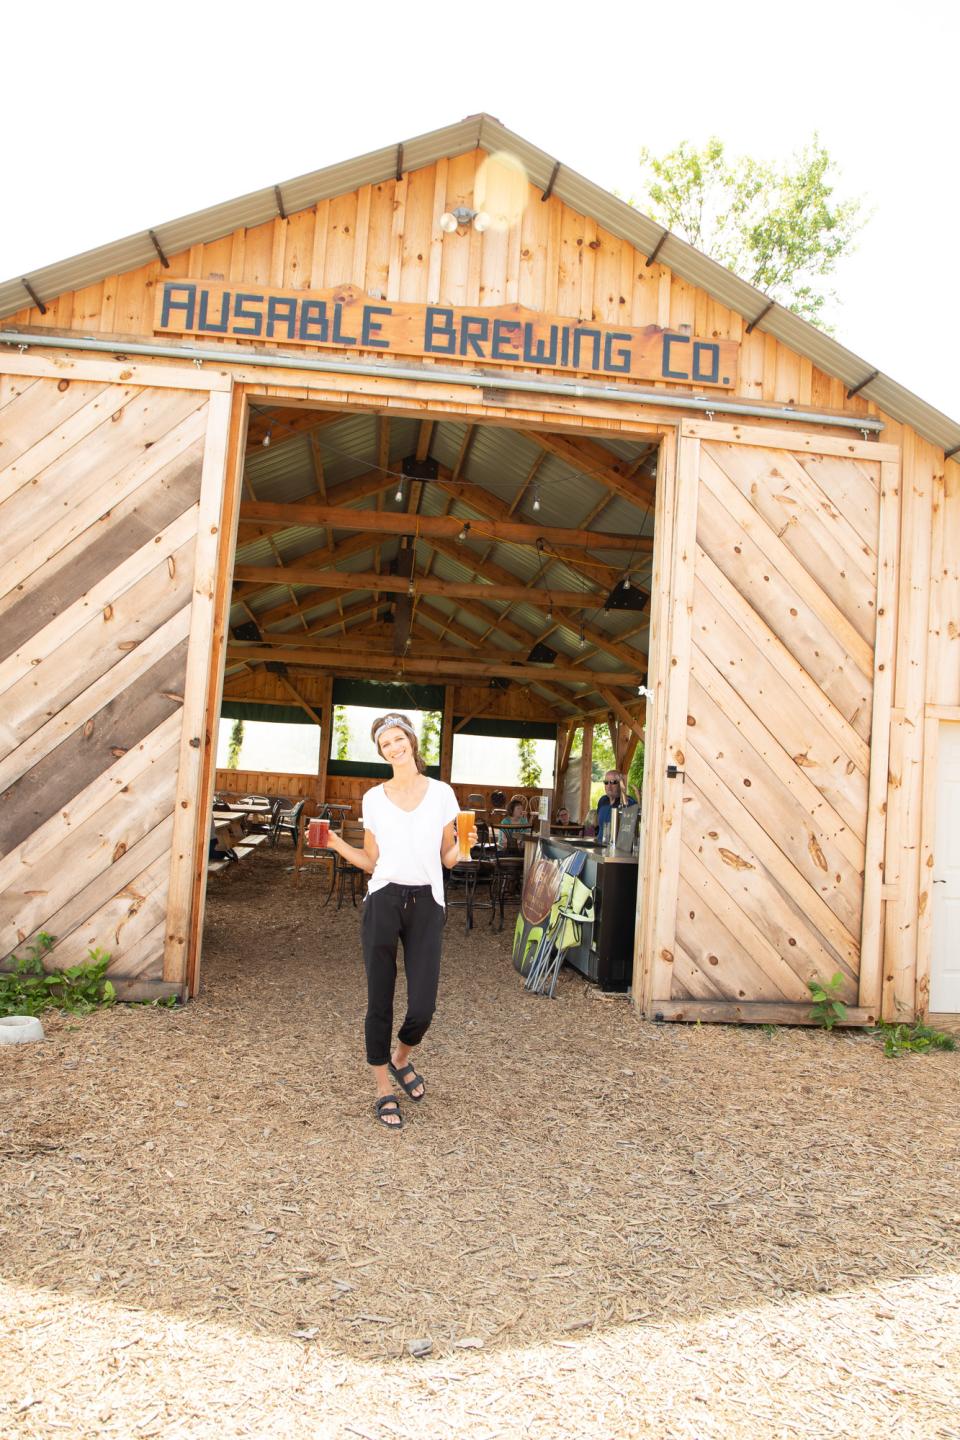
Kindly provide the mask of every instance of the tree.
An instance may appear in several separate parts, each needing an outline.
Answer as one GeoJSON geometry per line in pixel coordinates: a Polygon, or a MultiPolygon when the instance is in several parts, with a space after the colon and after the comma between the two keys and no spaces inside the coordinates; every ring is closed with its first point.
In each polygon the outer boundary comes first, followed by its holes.
{"type": "Polygon", "coordinates": [[[520,782],[521,786],[533,788],[538,787],[541,782],[542,770],[536,760],[534,739],[527,738],[518,740],[518,747],[520,782]]]}
{"type": "Polygon", "coordinates": [[[346,708],[341,705],[334,707],[333,734],[335,749],[335,758],[342,761],[348,759],[351,742],[351,733],[346,708]]]}
{"type": "Polygon", "coordinates": [[[822,280],[833,272],[864,223],[860,199],[834,199],[833,161],[815,133],[811,141],[788,162],[780,167],[745,155],[728,160],[722,140],[712,136],[699,151],[686,141],[659,158],[642,148],[639,159],[646,178],[647,195],[640,206],[659,222],[787,308],[829,331],[831,327],[823,323],[822,310],[835,293],[822,287],[822,280]]]}
{"type": "Polygon", "coordinates": [[[642,785],[644,765],[644,743],[639,741],[628,774],[628,790],[639,798],[642,794],[642,785]]]}
{"type": "Polygon", "coordinates": [[[424,711],[419,741],[420,752],[425,762],[429,765],[439,764],[440,755],[441,721],[441,711],[424,711]]]}
{"type": "Polygon", "coordinates": [[[604,721],[595,725],[593,733],[591,775],[593,781],[602,780],[607,771],[617,769],[616,760],[612,743],[609,727],[604,721]]]}
{"type": "Polygon", "coordinates": [[[234,770],[238,769],[240,752],[243,744],[244,728],[244,723],[243,719],[236,719],[232,727],[228,743],[228,749],[227,768],[234,770]]]}

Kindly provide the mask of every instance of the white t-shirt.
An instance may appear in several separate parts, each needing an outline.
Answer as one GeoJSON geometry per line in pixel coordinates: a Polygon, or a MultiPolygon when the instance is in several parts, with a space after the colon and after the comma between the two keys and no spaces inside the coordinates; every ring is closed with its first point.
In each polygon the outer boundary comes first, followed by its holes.
{"type": "Polygon", "coordinates": [[[442,865],[440,853],[444,827],[457,816],[460,808],[455,792],[445,783],[427,777],[427,791],[418,806],[412,811],[404,811],[390,800],[382,784],[365,791],[362,802],[362,816],[365,828],[375,835],[379,854],[368,888],[372,892],[390,883],[402,885],[430,885],[438,905],[444,906],[442,865]]]}

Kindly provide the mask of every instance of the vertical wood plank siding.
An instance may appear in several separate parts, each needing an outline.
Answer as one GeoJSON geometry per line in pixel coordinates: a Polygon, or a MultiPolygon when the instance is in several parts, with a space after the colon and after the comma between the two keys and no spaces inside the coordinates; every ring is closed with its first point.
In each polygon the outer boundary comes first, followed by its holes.
{"type": "MultiPolygon", "coordinates": [[[[91,946],[111,952],[110,973],[122,993],[145,993],[161,978],[188,644],[193,607],[199,501],[211,396],[206,388],[141,387],[94,380],[17,377],[0,390],[0,728],[0,964],[46,929],[58,939],[52,962],[63,966],[83,959],[91,946]]],[[[133,290],[122,288],[122,305],[129,307],[133,290]]],[[[212,397],[221,406],[229,406],[229,394],[212,397]]]]}
{"type": "MultiPolygon", "coordinates": [[[[154,292],[160,280],[188,276],[310,290],[354,282],[371,293],[411,302],[493,306],[517,300],[525,306],[569,317],[630,325],[696,325],[712,337],[742,342],[740,395],[795,404],[815,399],[818,404],[865,415],[870,407],[861,396],[847,402],[843,383],[814,369],[760,329],[746,337],[741,317],[706,297],[658,263],[647,268],[645,255],[553,197],[544,203],[537,188],[528,186],[528,201],[521,222],[508,235],[493,229],[444,237],[438,247],[435,219],[444,209],[473,204],[478,169],[487,157],[479,150],[328,200],[308,209],[170,256],[169,270],[158,261],[62,297],[42,315],[37,307],[27,307],[5,322],[108,334],[152,334],[154,292]]],[[[206,337],[203,345],[242,348],[247,342],[206,337]]]]}

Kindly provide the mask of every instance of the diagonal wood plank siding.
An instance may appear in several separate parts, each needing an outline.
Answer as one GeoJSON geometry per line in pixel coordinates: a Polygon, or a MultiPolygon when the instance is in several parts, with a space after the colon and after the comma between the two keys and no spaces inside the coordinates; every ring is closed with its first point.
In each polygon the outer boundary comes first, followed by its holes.
{"type": "Polygon", "coordinates": [[[57,938],[52,964],[74,964],[97,946],[111,953],[110,973],[123,994],[161,980],[191,618],[202,472],[210,399],[209,388],[157,388],[92,380],[18,377],[4,384],[0,424],[0,965],[45,930],[57,938]]]}
{"type": "MultiPolygon", "coordinates": [[[[843,976],[842,998],[852,1006],[864,1003],[861,967],[866,872],[874,883],[882,857],[883,805],[872,808],[871,762],[886,772],[884,752],[870,745],[889,724],[889,696],[875,692],[878,674],[888,687],[889,615],[878,634],[878,584],[889,568],[881,528],[882,472],[889,447],[850,445],[851,455],[829,440],[820,454],[816,437],[777,436],[738,427],[687,423],[688,463],[680,475],[696,541],[680,560],[679,595],[689,586],[691,600],[674,614],[673,653],[685,670],[685,711],[673,741],[681,788],[679,870],[675,931],[661,946],[653,997],[660,1011],[741,1018],[749,1005],[809,1006],[807,978],[843,976]]],[[[879,941],[871,938],[871,965],[879,966],[879,941]]]]}

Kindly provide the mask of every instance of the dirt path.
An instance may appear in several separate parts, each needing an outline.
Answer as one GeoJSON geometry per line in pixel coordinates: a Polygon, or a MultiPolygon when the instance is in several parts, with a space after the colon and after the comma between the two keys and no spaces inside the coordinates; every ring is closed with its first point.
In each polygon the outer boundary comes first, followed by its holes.
{"type": "Polygon", "coordinates": [[[277,854],[257,856],[211,882],[202,996],[181,1010],[122,1007],[88,1017],[48,1019],[46,1043],[1,1050],[2,1110],[0,1433],[20,1436],[309,1437],[592,1437],[875,1436],[960,1437],[960,1054],[888,1059],[866,1035],[653,1026],[565,971],[555,1002],[521,993],[504,937],[450,919],[439,1015],[418,1059],[430,1093],[395,1137],[375,1125],[360,1037],[364,1000],[355,910],[319,909],[314,877],[294,893],[277,854]]]}

